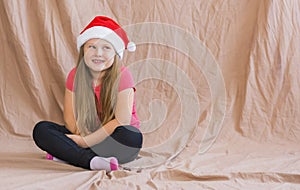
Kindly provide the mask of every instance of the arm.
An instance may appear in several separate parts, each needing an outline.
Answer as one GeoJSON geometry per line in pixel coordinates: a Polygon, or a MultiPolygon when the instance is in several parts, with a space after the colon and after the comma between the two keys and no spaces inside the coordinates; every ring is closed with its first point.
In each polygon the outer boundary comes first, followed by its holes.
{"type": "Polygon", "coordinates": [[[78,143],[83,145],[83,147],[92,146],[102,141],[107,137],[111,135],[118,126],[125,125],[129,125],[131,120],[132,115],[132,111],[134,96],[134,92],[133,88],[128,88],[118,93],[116,106],[115,119],[114,119],[110,121],[102,127],[94,132],[82,138],[84,142],[78,143]]]}
{"type": "Polygon", "coordinates": [[[70,132],[74,134],[78,134],[79,136],[79,133],[76,126],[76,122],[74,114],[73,105],[73,92],[67,89],[65,90],[64,105],[64,119],[66,127],[70,132]]]}

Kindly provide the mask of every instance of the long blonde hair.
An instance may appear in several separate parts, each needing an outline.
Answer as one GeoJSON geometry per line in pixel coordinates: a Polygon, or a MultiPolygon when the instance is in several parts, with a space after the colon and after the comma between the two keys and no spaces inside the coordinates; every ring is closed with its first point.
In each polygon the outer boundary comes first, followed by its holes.
{"type": "Polygon", "coordinates": [[[77,63],[74,84],[74,109],[77,127],[81,135],[85,136],[86,135],[96,130],[111,120],[115,118],[115,109],[116,105],[119,82],[120,67],[119,64],[119,57],[116,55],[114,58],[114,62],[111,67],[105,70],[105,73],[101,80],[100,102],[99,103],[100,107],[98,110],[96,105],[97,99],[95,96],[93,85],[93,79],[89,69],[84,60],[84,56],[83,45],[80,49],[80,51],[77,63]]]}

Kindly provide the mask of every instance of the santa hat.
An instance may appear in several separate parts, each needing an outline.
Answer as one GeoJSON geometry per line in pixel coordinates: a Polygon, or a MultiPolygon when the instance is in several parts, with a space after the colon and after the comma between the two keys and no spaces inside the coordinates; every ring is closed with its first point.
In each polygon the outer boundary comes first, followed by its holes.
{"type": "Polygon", "coordinates": [[[126,49],[131,52],[133,52],[137,49],[135,43],[129,41],[129,40],[126,33],[115,21],[110,18],[103,16],[96,16],[83,30],[77,38],[77,49],[80,50],[80,48],[84,43],[93,38],[98,38],[103,39],[111,43],[112,45],[115,49],[120,58],[121,59],[122,59],[125,48],[126,49]]]}

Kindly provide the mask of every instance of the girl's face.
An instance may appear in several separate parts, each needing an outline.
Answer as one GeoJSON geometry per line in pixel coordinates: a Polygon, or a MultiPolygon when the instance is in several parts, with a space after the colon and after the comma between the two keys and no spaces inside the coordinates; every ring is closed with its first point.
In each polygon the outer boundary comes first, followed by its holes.
{"type": "Polygon", "coordinates": [[[105,40],[99,39],[89,39],[84,45],[84,60],[86,64],[89,68],[92,73],[96,73],[100,74],[100,72],[105,70],[112,66],[116,53],[113,47],[110,43],[105,40]]]}

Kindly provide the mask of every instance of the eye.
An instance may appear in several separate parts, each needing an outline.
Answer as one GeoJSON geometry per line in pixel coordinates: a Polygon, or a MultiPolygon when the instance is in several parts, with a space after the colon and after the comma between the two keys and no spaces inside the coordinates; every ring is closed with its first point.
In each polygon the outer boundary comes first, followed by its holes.
{"type": "Polygon", "coordinates": [[[109,46],[104,46],[103,49],[106,50],[110,50],[112,48],[109,46]]]}
{"type": "Polygon", "coordinates": [[[96,49],[96,46],[94,45],[89,45],[88,48],[96,49]]]}

